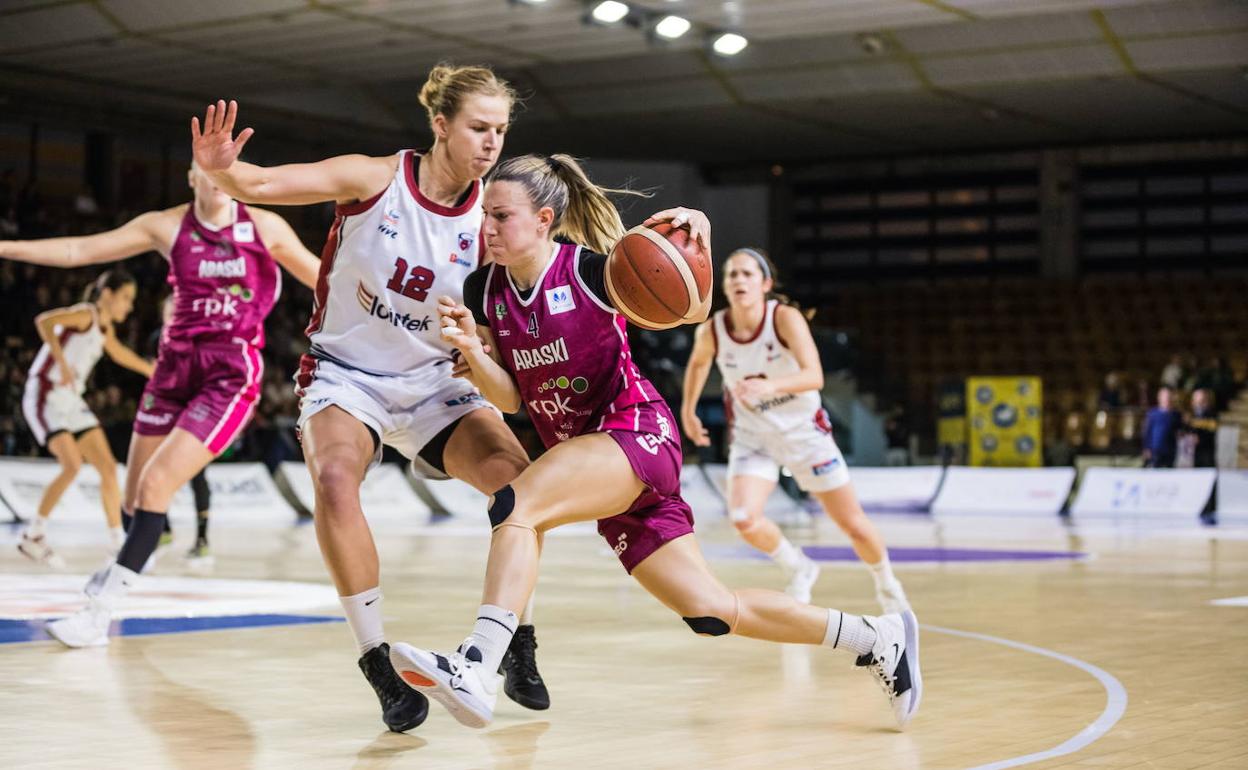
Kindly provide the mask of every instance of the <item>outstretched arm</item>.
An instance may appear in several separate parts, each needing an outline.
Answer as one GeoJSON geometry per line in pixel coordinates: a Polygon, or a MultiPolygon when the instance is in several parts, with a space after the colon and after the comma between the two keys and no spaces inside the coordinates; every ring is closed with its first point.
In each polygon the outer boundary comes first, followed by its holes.
{"type": "Polygon", "coordinates": [[[122,260],[152,250],[167,252],[173,231],[162,232],[161,224],[167,221],[166,212],[149,212],[139,216],[116,229],[88,236],[61,237],[28,241],[0,241],[0,257],[32,264],[62,268],[70,268],[122,260]]]}
{"type": "Polygon", "coordinates": [[[309,288],[315,289],[321,262],[318,257],[306,248],[286,220],[276,213],[257,209],[251,209],[261,230],[261,237],[266,247],[278,263],[298,281],[309,288]]]}
{"type": "Polygon", "coordinates": [[[140,356],[117,339],[114,328],[110,325],[106,331],[103,348],[106,354],[116,363],[147,378],[151,377],[154,371],[154,364],[140,356]]]}
{"type": "Polygon", "coordinates": [[[682,391],[681,423],[685,433],[696,446],[710,446],[709,435],[696,414],[696,406],[709,374],[715,356],[713,333],[710,322],[700,324],[695,331],[693,348],[685,372],[682,391]]]}
{"type": "Polygon", "coordinates": [[[210,177],[219,188],[235,199],[248,203],[284,205],[303,205],[328,201],[351,202],[369,198],[387,186],[395,170],[396,158],[375,158],[363,155],[344,155],[313,163],[263,167],[239,161],[241,150],[255,132],[248,127],[234,137],[233,132],[238,110],[237,101],[219,101],[207,107],[202,132],[198,117],[192,117],[191,126],[193,158],[197,166],[210,177]]]}

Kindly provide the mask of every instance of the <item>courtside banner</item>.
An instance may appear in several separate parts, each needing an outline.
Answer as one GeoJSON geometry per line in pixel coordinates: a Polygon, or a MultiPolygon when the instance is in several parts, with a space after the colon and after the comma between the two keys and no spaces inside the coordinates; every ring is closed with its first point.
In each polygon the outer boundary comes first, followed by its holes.
{"type": "MultiPolygon", "coordinates": [[[[427,523],[431,512],[429,506],[420,500],[405,478],[403,469],[391,463],[384,463],[371,469],[366,476],[360,492],[362,509],[370,523],[403,526],[419,526],[427,523]]],[[[305,464],[298,462],[282,462],[278,470],[298,501],[311,512],[315,509],[314,490],[312,480],[305,464]]]]}
{"type": "Polygon", "coordinates": [[[1144,469],[1092,467],[1085,473],[1071,511],[1073,516],[1117,515],[1118,514],[1195,517],[1201,512],[1211,495],[1217,472],[1211,468],[1187,469],[1144,469]]]}
{"type": "Polygon", "coordinates": [[[1217,496],[1217,512],[1227,514],[1248,514],[1248,470],[1224,470],[1218,471],[1216,492],[1217,496]]]}
{"type": "Polygon", "coordinates": [[[949,467],[939,494],[931,506],[934,513],[962,513],[1041,514],[1055,515],[1060,512],[1069,494],[1075,479],[1075,470],[1071,468],[991,468],[949,467]]]}
{"type": "MultiPolygon", "coordinates": [[[[45,489],[60,473],[59,463],[49,458],[30,459],[0,458],[0,495],[15,514],[28,521],[37,515],[38,506],[45,489]]],[[[100,524],[102,531],[105,520],[102,506],[98,495],[99,477],[94,468],[84,462],[74,482],[69,485],[51,514],[51,521],[78,521],[89,520],[100,524]]],[[[119,468],[119,486],[124,482],[124,469],[119,468]]]]}
{"type": "Polygon", "coordinates": [[[297,514],[282,496],[264,464],[260,463],[214,463],[207,467],[206,476],[211,494],[210,510],[213,521],[237,520],[241,523],[265,521],[294,522],[297,514]]]}
{"type": "Polygon", "coordinates": [[[911,467],[851,467],[849,471],[854,490],[861,505],[868,510],[926,511],[936,496],[945,470],[940,466],[915,466],[911,467]]]}

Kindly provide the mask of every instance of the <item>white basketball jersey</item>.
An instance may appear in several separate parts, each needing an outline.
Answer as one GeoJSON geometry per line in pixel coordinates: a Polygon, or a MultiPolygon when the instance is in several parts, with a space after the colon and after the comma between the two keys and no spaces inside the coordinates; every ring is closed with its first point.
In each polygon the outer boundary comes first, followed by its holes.
{"type": "Polygon", "coordinates": [[[480,263],[481,183],[475,180],[464,201],[453,208],[440,205],[423,197],[418,188],[418,152],[402,150],[396,174],[387,188],[374,198],[354,204],[340,205],[323,254],[312,318],[307,330],[313,357],[328,359],[348,368],[378,375],[417,375],[427,368],[431,377],[449,374],[449,370],[434,374],[433,365],[450,360],[451,345],[441,338],[436,299],[445,294],[461,301],[464,279],[480,263]]]}
{"type": "MultiPolygon", "coordinates": [[[[98,310],[94,303],[85,303],[73,309],[89,308],[92,316],[91,326],[84,330],[69,329],[59,325],[54,328],[54,333],[58,336],[64,357],[74,373],[75,378],[74,391],[80,395],[85,391],[86,381],[103,353],[104,333],[99,323],[98,310]]],[[[41,347],[32,363],[29,376],[42,378],[57,386],[62,385],[61,371],[46,342],[41,347]]]]}
{"type": "MultiPolygon", "coordinates": [[[[773,379],[799,373],[800,366],[795,356],[781,341],[775,329],[776,300],[768,300],[761,325],[746,341],[734,340],[727,326],[727,309],[716,312],[712,319],[716,348],[715,359],[723,380],[733,430],[758,433],[787,432],[810,425],[822,412],[821,397],[817,391],[775,394],[756,404],[743,404],[729,394],[728,388],[746,379],[755,378],[773,379]]],[[[739,337],[743,330],[737,330],[739,337]]]]}

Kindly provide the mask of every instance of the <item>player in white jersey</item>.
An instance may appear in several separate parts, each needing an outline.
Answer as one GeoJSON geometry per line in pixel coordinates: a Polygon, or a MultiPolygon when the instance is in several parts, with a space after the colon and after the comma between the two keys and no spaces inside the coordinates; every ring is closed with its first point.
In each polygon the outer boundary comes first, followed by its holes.
{"type": "Polygon", "coordinates": [[[36,561],[58,567],[62,562],[47,542],[46,524],[53,508],[76,476],[84,459],[99,471],[101,499],[113,545],[119,548],[124,537],[121,521],[121,496],[115,460],[102,429],[83,397],[89,376],[103,353],[120,365],[149,378],[154,367],[116,338],[115,325],[124,322],[133,308],[136,292],[136,281],[127,271],[116,269],[104,272],[90,285],[81,304],[42,312],[34,321],[44,345],[38,351],[27,377],[22,408],[27,423],[39,444],[45,446],[60,464],[60,473],[45,489],[35,516],[18,545],[19,552],[36,561]]]}
{"type": "MultiPolygon", "coordinates": [[[[435,140],[428,152],[403,151],[387,157],[345,155],[313,163],[263,168],[236,160],[252,129],[233,134],[238,105],[221,102],[208,108],[202,133],[195,118],[192,130],[195,161],[224,189],[242,201],[292,205],[336,201],[337,215],[324,252],[308,334],[311,345],[296,379],[301,409],[299,424],[305,457],[315,488],[315,527],[325,563],[334,581],[360,653],[359,665],[381,701],[384,721],[392,731],[412,730],[427,717],[426,698],[406,688],[389,665],[382,618],[378,555],[360,504],[359,486],[387,443],[412,461],[413,472],[434,478],[457,477],[488,495],[506,486],[528,465],[527,455],[495,409],[467,382],[452,377],[452,346],[440,336],[436,299],[441,295],[462,298],[464,278],[481,262],[481,180],[499,158],[515,94],[487,68],[435,66],[420,94],[435,140]]],[[[503,664],[507,695],[528,708],[547,709],[550,699],[536,668],[530,607],[503,664]]]]}
{"type": "Polygon", "coordinates": [[[766,500],[776,485],[780,466],[787,467],[801,488],[812,495],[850,539],[856,554],[869,568],[876,584],[877,598],[886,613],[900,612],[910,608],[903,589],[892,571],[884,541],[857,501],[843,457],[833,439],[830,421],[820,399],[824,373],[809,327],[799,310],[772,297],[776,271],[767,256],[758,249],[746,248],[736,250],[724,264],[723,290],[730,304],[697,329],[684,380],[681,420],[686,433],[695,444],[707,447],[710,439],[694,410],[713,361],[718,366],[724,385],[731,432],[728,475],[729,517],[744,539],[776,561],[789,577],[788,592],[800,601],[808,602],[820,568],[782,534],[776,524],[763,515],[766,500]]]}

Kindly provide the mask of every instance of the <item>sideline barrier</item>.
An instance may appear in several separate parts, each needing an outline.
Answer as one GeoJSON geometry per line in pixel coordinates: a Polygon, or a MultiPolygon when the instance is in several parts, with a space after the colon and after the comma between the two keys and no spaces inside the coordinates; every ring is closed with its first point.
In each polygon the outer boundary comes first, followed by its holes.
{"type": "Polygon", "coordinates": [[[1012,514],[1058,514],[1067,500],[1075,478],[1075,470],[1070,468],[977,468],[954,466],[947,470],[942,487],[931,507],[933,513],[989,513],[1012,514]]]}
{"type": "Polygon", "coordinates": [[[1210,498],[1217,473],[1211,468],[1189,469],[1138,469],[1095,467],[1087,471],[1071,509],[1072,516],[1114,515],[1124,513],[1137,515],[1180,516],[1196,517],[1210,498]]]}
{"type": "MultiPolygon", "coordinates": [[[[210,465],[207,470],[207,478],[212,495],[211,509],[213,521],[293,521],[296,514],[279,492],[266,467],[260,463],[227,463],[210,465]]],[[[37,515],[38,504],[46,487],[59,473],[59,466],[53,459],[0,459],[0,496],[25,520],[37,515]]],[[[100,500],[100,476],[93,466],[85,463],[52,512],[52,521],[75,521],[104,522],[100,500]]],[[[195,509],[189,484],[178,490],[168,511],[175,528],[181,523],[193,523],[195,509]]],[[[126,467],[118,463],[117,472],[119,488],[124,489],[126,467]]]]}
{"type": "Polygon", "coordinates": [[[850,467],[850,477],[859,501],[866,511],[927,511],[936,497],[944,476],[944,468],[940,466],[909,466],[905,467],[850,467]]]}
{"type": "MultiPolygon", "coordinates": [[[[406,478],[402,468],[391,463],[383,463],[370,470],[366,476],[360,490],[361,505],[369,522],[411,526],[425,525],[431,514],[431,508],[418,497],[406,478]]],[[[310,512],[314,509],[314,492],[312,480],[305,464],[301,462],[284,462],[279,465],[278,471],[298,502],[310,512]]]]}
{"type": "Polygon", "coordinates": [[[1217,498],[1216,511],[1221,514],[1228,514],[1243,515],[1248,514],[1248,470],[1229,470],[1225,469],[1218,471],[1216,494],[1217,498]]]}

